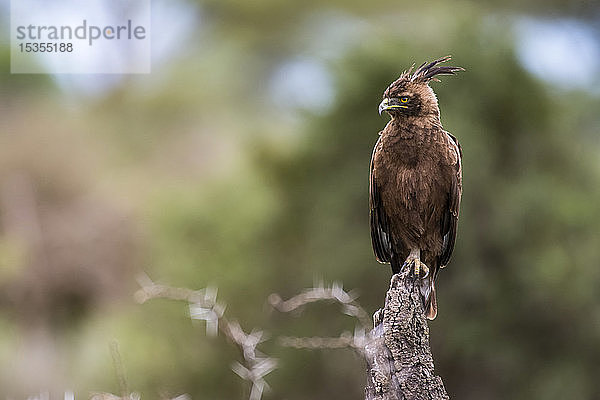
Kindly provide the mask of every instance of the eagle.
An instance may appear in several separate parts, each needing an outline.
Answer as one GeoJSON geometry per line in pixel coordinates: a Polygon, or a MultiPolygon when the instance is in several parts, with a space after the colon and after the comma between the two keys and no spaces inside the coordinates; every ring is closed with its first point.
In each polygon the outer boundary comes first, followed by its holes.
{"type": "Polygon", "coordinates": [[[439,270],[447,265],[451,257],[455,243],[462,191],[462,150],[456,137],[443,129],[436,95],[429,85],[431,81],[439,81],[436,77],[440,75],[453,75],[464,68],[438,65],[450,60],[450,55],[428,63],[424,63],[413,72],[414,65],[406,71],[384,91],[383,99],[379,106],[379,113],[386,112],[392,118],[380,133],[373,151],[370,166],[370,186],[369,193],[371,238],[376,259],[382,263],[390,263],[394,275],[406,267],[418,278],[425,314],[428,319],[434,319],[437,314],[435,283],[439,270]]]}

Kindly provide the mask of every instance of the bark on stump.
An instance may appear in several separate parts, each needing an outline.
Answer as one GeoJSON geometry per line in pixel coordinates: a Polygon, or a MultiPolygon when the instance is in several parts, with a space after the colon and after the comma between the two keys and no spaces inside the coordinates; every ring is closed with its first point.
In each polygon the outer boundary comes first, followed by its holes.
{"type": "Polygon", "coordinates": [[[425,316],[418,285],[412,271],[404,271],[392,276],[389,290],[386,295],[385,306],[374,314],[374,326],[369,342],[364,348],[368,367],[368,381],[365,393],[365,400],[430,400],[449,399],[441,378],[434,373],[434,364],[429,343],[429,330],[425,316]]]}

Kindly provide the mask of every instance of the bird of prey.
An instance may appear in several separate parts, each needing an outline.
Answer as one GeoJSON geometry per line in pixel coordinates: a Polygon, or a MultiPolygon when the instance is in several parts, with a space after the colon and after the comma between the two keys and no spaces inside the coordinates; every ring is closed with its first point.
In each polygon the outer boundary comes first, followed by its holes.
{"type": "Polygon", "coordinates": [[[429,63],[425,63],[412,72],[414,65],[386,88],[378,113],[386,112],[392,118],[381,132],[374,148],[370,166],[370,224],[373,249],[378,261],[391,264],[393,274],[398,273],[404,268],[412,268],[418,280],[427,319],[434,319],[437,314],[437,304],[434,284],[439,270],[449,262],[455,242],[462,189],[461,149],[457,139],[443,129],[436,95],[429,85],[430,81],[439,81],[436,76],[446,74],[451,76],[464,68],[438,65],[451,59],[449,55],[429,63]]]}

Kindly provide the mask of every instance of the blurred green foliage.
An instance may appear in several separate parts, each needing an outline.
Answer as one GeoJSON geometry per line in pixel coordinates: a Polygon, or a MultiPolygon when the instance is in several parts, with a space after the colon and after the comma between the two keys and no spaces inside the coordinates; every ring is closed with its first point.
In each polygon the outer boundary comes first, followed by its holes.
{"type": "MultiPolygon", "coordinates": [[[[600,99],[590,91],[560,90],[525,71],[516,55],[511,20],[520,13],[580,17],[590,6],[572,8],[568,2],[486,4],[471,2],[400,5],[390,1],[374,7],[363,2],[295,3],[266,0],[257,2],[221,1],[199,2],[198,43],[189,40],[187,51],[147,76],[128,77],[118,88],[94,98],[62,91],[45,76],[3,75],[0,80],[0,169],[2,214],[0,220],[0,387],[5,395],[22,398],[45,388],[56,393],[71,388],[81,397],[92,391],[119,392],[108,349],[112,340],[119,343],[130,389],[150,398],[188,393],[195,399],[248,397],[248,388],[229,368],[240,355],[224,338],[205,338],[203,325],[190,322],[183,303],[156,300],[143,305],[134,304],[135,273],[143,270],[159,283],[194,288],[217,285],[229,319],[238,319],[245,330],[266,329],[274,338],[258,347],[279,360],[279,368],[266,378],[272,388],[264,399],[303,399],[362,398],[364,378],[364,362],[348,350],[303,351],[278,347],[276,336],[334,336],[355,326],[334,307],[311,306],[298,317],[270,313],[265,300],[273,291],[290,297],[320,278],[360,290],[362,305],[371,312],[381,306],[391,271],[373,261],[368,224],[368,169],[372,146],[387,120],[376,112],[384,88],[411,64],[449,54],[467,71],[433,84],[439,99],[444,127],[458,137],[463,147],[464,192],[456,251],[450,266],[439,275],[439,316],[430,326],[435,363],[451,397],[462,399],[600,398],[600,268],[600,185],[598,126],[600,99]],[[272,79],[282,64],[300,58],[318,62],[331,80],[332,102],[319,108],[291,108],[272,99],[272,79]]],[[[9,60],[3,50],[2,65],[8,70],[9,60]]]]}

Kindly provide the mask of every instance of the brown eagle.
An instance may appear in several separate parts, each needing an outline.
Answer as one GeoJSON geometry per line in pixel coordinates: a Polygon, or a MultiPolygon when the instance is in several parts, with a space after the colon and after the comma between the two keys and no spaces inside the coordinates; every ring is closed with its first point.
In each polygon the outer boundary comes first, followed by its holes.
{"type": "Polygon", "coordinates": [[[434,283],[439,270],[449,262],[455,242],[462,189],[461,149],[457,139],[442,128],[437,98],[429,84],[432,80],[438,81],[436,76],[444,74],[453,75],[463,68],[437,65],[450,59],[450,55],[429,63],[424,63],[412,73],[413,67],[406,71],[385,90],[379,109],[380,114],[385,110],[392,118],[381,132],[373,152],[370,168],[370,222],[372,243],[377,260],[383,263],[391,263],[393,273],[399,273],[403,267],[414,268],[415,276],[420,278],[420,289],[427,318],[434,319],[437,314],[437,303],[434,283]]]}

